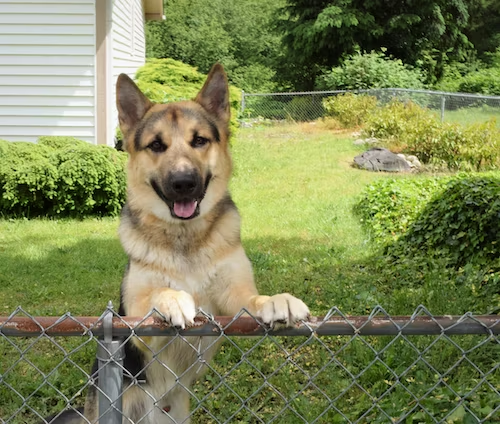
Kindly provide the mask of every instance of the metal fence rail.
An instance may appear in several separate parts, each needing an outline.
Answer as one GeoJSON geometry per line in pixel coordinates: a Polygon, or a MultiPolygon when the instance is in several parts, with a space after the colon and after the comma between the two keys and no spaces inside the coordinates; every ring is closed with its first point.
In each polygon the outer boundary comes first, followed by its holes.
{"type": "Polygon", "coordinates": [[[392,100],[411,101],[436,112],[443,121],[458,111],[473,111],[480,115],[484,115],[484,121],[496,115],[500,118],[500,96],[491,96],[466,93],[455,93],[425,90],[393,88],[384,88],[382,89],[322,91],[275,93],[242,93],[241,111],[240,116],[243,123],[262,119],[274,121],[288,120],[297,121],[312,121],[325,116],[325,110],[323,106],[324,99],[349,92],[374,96],[378,99],[379,104],[384,104],[392,100]]]}
{"type": "Polygon", "coordinates": [[[170,327],[154,312],[143,318],[119,317],[109,305],[101,317],[74,317],[68,313],[60,317],[36,317],[19,308],[7,317],[0,317],[0,423],[36,423],[49,414],[77,408],[83,403],[85,389],[96,381],[89,371],[97,341],[99,362],[100,424],[122,424],[121,393],[123,385],[123,343],[131,337],[169,336],[169,340],[180,340],[196,350],[200,345],[192,341],[204,337],[224,342],[221,352],[211,365],[202,359],[204,352],[198,351],[199,361],[191,366],[206,368],[207,374],[191,389],[191,421],[199,423],[377,423],[394,422],[417,423],[500,423],[500,316],[479,316],[469,313],[459,316],[434,316],[422,306],[410,316],[391,316],[379,306],[368,316],[347,316],[334,307],[323,317],[315,317],[292,328],[270,329],[244,311],[235,317],[213,317],[201,312],[191,328],[183,330],[170,327]]]}

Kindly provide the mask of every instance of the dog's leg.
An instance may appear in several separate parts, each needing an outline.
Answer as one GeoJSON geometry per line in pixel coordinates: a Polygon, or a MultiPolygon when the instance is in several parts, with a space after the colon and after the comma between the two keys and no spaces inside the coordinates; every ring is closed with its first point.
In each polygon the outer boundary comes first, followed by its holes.
{"type": "Polygon", "coordinates": [[[251,314],[259,318],[265,323],[271,325],[282,323],[288,326],[294,325],[298,321],[307,319],[310,313],[308,307],[299,299],[287,293],[270,296],[259,295],[254,283],[252,270],[250,262],[241,247],[225,260],[217,271],[217,280],[214,284],[222,286],[215,291],[222,294],[216,300],[220,309],[223,314],[233,315],[239,312],[242,308],[246,308],[251,314]]]}
{"type": "MultiPolygon", "coordinates": [[[[195,302],[192,296],[186,292],[181,290],[174,290],[167,287],[158,288],[152,285],[138,284],[134,285],[130,284],[124,294],[124,303],[126,315],[143,317],[153,309],[157,310],[167,322],[176,327],[183,328],[192,324],[196,315],[196,309],[195,302]]],[[[155,338],[143,336],[142,339],[144,343],[149,345],[155,338]]],[[[155,346],[149,346],[154,349],[155,346]]]]}
{"type": "Polygon", "coordinates": [[[86,399],[84,410],[84,415],[88,422],[98,424],[98,398],[97,389],[95,385],[90,385],[88,393],[86,399]]]}

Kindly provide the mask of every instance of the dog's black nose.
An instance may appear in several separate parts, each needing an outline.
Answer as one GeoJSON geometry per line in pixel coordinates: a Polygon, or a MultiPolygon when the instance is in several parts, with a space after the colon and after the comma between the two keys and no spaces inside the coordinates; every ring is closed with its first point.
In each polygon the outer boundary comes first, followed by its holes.
{"type": "Polygon", "coordinates": [[[173,191],[179,195],[189,195],[193,193],[197,187],[198,179],[195,173],[189,172],[184,172],[180,173],[176,173],[171,175],[170,183],[173,191]]]}

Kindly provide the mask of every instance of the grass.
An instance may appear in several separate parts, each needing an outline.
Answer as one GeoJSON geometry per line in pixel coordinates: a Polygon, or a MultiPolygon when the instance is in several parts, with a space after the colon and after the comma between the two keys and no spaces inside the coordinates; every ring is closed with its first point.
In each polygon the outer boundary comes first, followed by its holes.
{"type": "MultiPolygon", "coordinates": [[[[475,107],[463,108],[451,111],[446,110],[444,114],[444,122],[458,123],[464,126],[488,121],[495,118],[497,127],[500,129],[500,108],[484,106],[482,107],[475,107]]],[[[440,111],[435,113],[440,117],[440,111]]]]}
{"type": "MultiPolygon", "coordinates": [[[[235,174],[231,186],[231,191],[243,218],[242,241],[254,266],[257,284],[262,293],[291,292],[305,300],[314,315],[324,315],[335,305],[345,314],[367,314],[378,304],[392,314],[410,314],[423,302],[435,314],[460,314],[471,308],[467,288],[456,286],[452,292],[442,289],[439,270],[432,270],[422,287],[393,289],[397,277],[379,268],[377,253],[351,211],[356,198],[368,182],[395,175],[362,171],[349,166],[353,157],[361,151],[347,134],[327,131],[314,123],[239,130],[234,149],[235,174]]],[[[499,354],[498,343],[472,336],[450,339],[440,337],[339,337],[234,339],[224,344],[211,371],[193,388],[201,403],[193,402],[194,422],[205,423],[220,421],[248,423],[260,420],[282,423],[313,421],[324,423],[347,422],[344,417],[361,422],[390,422],[408,414],[405,423],[434,422],[430,415],[456,423],[469,422],[471,409],[477,417],[486,417],[500,402],[493,388],[499,389],[500,377],[498,369],[487,374],[489,385],[482,383],[482,374],[494,368],[499,354]],[[466,396],[465,409],[457,406],[457,395],[466,396]],[[468,358],[479,365],[477,369],[462,356],[463,350],[469,350],[468,358]],[[437,377],[438,373],[447,373],[443,380],[437,377]]],[[[114,219],[88,219],[82,220],[0,220],[0,315],[7,315],[20,305],[32,315],[100,315],[110,298],[117,306],[120,280],[126,260],[116,236],[118,221],[114,219]]],[[[38,340],[0,340],[0,418],[14,424],[36,422],[34,410],[42,416],[62,409],[67,404],[61,393],[74,405],[81,405],[84,399],[85,377],[95,354],[95,344],[86,338],[57,339],[58,346],[44,337],[38,340]],[[18,361],[20,352],[25,352],[24,360],[18,361]]]]}

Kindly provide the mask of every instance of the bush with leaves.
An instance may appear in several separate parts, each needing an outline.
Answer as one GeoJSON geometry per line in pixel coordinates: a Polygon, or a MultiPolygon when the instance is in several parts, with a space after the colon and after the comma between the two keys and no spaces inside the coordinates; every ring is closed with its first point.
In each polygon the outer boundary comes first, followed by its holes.
{"type": "Polygon", "coordinates": [[[484,308],[485,301],[490,306],[496,301],[500,307],[500,245],[497,238],[500,233],[500,174],[496,172],[475,174],[461,174],[452,177],[380,180],[366,187],[355,208],[364,228],[379,245],[384,246],[380,264],[386,274],[393,280],[395,285],[425,283],[427,277],[437,273],[449,285],[465,284],[470,286],[472,295],[477,297],[479,307],[484,308]]]}
{"type": "Polygon", "coordinates": [[[313,121],[324,115],[323,105],[321,99],[316,97],[307,95],[308,96],[294,96],[291,101],[284,105],[284,112],[285,118],[289,120],[302,122],[313,121]]]}
{"type": "Polygon", "coordinates": [[[394,100],[386,104],[373,110],[367,117],[363,130],[363,135],[367,137],[374,137],[385,140],[404,143],[409,127],[417,125],[430,126],[438,125],[438,122],[429,110],[425,109],[410,101],[404,102],[394,100]]]}
{"type": "Polygon", "coordinates": [[[400,151],[416,155],[423,163],[437,165],[452,170],[483,170],[496,169],[500,164],[500,132],[497,128],[494,120],[465,126],[455,123],[441,123],[430,111],[410,102],[400,102],[394,101],[378,109],[368,116],[363,131],[363,135],[380,139],[393,150],[400,151]]]}
{"type": "Polygon", "coordinates": [[[323,104],[326,116],[335,118],[347,128],[356,127],[362,125],[370,114],[374,112],[377,105],[377,98],[373,96],[363,95],[358,95],[348,92],[324,99],[323,104]]]}
{"type": "Polygon", "coordinates": [[[368,53],[350,55],[342,64],[325,73],[317,79],[316,84],[319,89],[328,90],[339,90],[381,88],[424,88],[424,77],[420,71],[405,65],[401,60],[388,57],[382,52],[377,52],[373,51],[368,53]]]}
{"type": "Polygon", "coordinates": [[[65,216],[80,217],[91,215],[101,216],[118,214],[125,200],[126,190],[125,165],[126,155],[106,146],[97,146],[69,137],[41,137],[38,143],[0,141],[0,212],[3,216],[26,217],[44,216],[61,217],[65,216]]]}
{"type": "MultiPolygon", "coordinates": [[[[136,82],[138,86],[151,101],[158,103],[165,103],[182,100],[194,99],[202,87],[207,76],[200,73],[193,67],[172,59],[149,59],[146,64],[137,71],[136,76],[136,82]]],[[[234,86],[230,86],[231,128],[234,132],[238,127],[238,118],[241,102],[241,91],[234,86]]]]}
{"type": "Polygon", "coordinates": [[[387,179],[379,180],[367,186],[360,196],[354,207],[354,211],[358,215],[363,226],[374,242],[380,245],[384,245],[396,240],[407,231],[409,225],[421,211],[432,196],[441,190],[448,179],[436,177],[428,178],[421,177],[412,179],[387,179]]]}
{"type": "Polygon", "coordinates": [[[488,95],[500,95],[500,67],[493,68],[488,68],[479,70],[466,75],[460,80],[457,88],[459,92],[472,93],[478,93],[488,95]]]}
{"type": "Polygon", "coordinates": [[[442,188],[433,194],[409,226],[406,231],[388,250],[391,255],[400,257],[417,256],[423,255],[437,257],[444,259],[454,268],[464,267],[468,263],[481,263],[486,265],[500,258],[499,236],[500,232],[500,173],[478,174],[462,174],[444,181],[442,188]]]}

